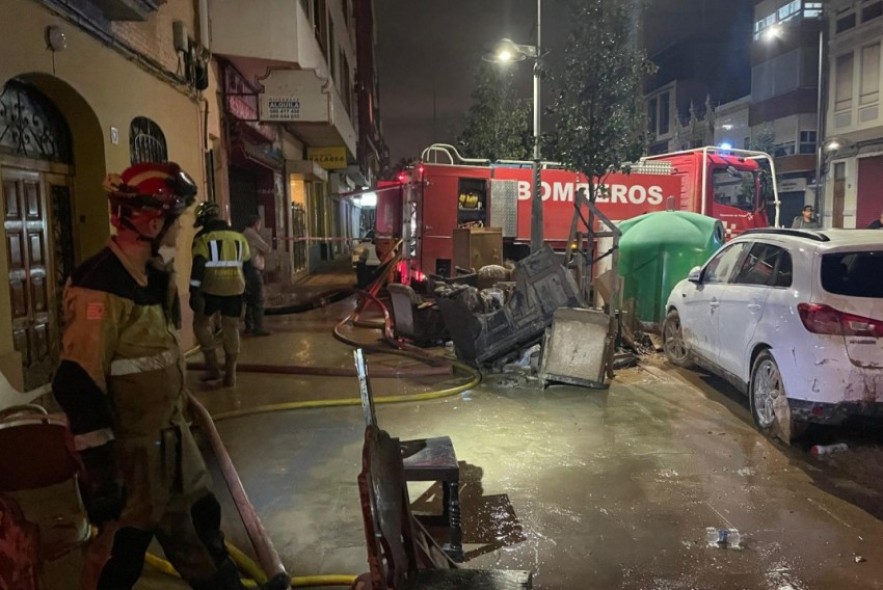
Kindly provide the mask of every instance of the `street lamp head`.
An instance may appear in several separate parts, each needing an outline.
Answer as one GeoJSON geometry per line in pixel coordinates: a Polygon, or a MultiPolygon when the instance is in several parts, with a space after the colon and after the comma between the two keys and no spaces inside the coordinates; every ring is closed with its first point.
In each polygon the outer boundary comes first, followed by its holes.
{"type": "Polygon", "coordinates": [[[774,24],[766,29],[763,34],[763,37],[766,42],[770,42],[783,36],[784,32],[783,28],[781,24],[774,24]]]}
{"type": "Polygon", "coordinates": [[[510,39],[504,38],[495,44],[490,52],[486,53],[482,59],[485,61],[493,63],[508,63],[522,61],[528,57],[535,57],[536,53],[536,49],[534,46],[517,44],[510,39]]]}
{"type": "Polygon", "coordinates": [[[829,152],[836,151],[841,149],[842,145],[840,141],[836,139],[833,139],[825,144],[825,151],[829,152]]]}

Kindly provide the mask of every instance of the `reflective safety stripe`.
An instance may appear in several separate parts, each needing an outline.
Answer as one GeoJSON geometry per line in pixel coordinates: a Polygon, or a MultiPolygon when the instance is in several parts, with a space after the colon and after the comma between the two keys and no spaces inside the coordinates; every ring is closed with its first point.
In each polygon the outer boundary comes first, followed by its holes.
{"type": "Polygon", "coordinates": [[[105,428],[74,436],[73,439],[75,450],[80,451],[101,446],[116,439],[113,432],[110,428],[105,428]]]}
{"type": "Polygon", "coordinates": [[[240,267],[242,264],[242,262],[238,260],[230,261],[221,260],[219,261],[208,261],[204,264],[206,268],[230,267],[240,267]]]}
{"type": "Polygon", "coordinates": [[[170,366],[175,363],[177,356],[174,351],[167,351],[159,355],[129,359],[119,359],[115,360],[111,363],[110,372],[110,376],[118,376],[134,374],[161,369],[170,366]]]}
{"type": "Polygon", "coordinates": [[[198,280],[191,280],[190,283],[190,285],[196,287],[200,287],[202,281],[198,280]]]}

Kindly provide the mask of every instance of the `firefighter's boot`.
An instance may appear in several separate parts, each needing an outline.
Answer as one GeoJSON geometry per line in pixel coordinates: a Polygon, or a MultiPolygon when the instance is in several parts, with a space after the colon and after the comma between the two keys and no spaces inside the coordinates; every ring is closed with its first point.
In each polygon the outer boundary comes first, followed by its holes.
{"type": "MultiPolygon", "coordinates": [[[[194,590],[245,590],[246,586],[242,583],[238,569],[231,559],[227,559],[222,564],[215,574],[207,580],[201,581],[191,581],[190,584],[194,590]]],[[[258,590],[290,590],[290,580],[283,574],[279,574],[265,583],[258,586],[258,590]]]]}
{"type": "Polygon", "coordinates": [[[203,353],[205,361],[205,373],[201,376],[201,381],[205,382],[218,381],[222,378],[217,353],[214,349],[204,349],[203,353]]]}
{"type": "Polygon", "coordinates": [[[225,354],[225,368],[223,380],[223,385],[227,387],[232,387],[236,385],[236,377],[237,355],[231,354],[225,354]]]}

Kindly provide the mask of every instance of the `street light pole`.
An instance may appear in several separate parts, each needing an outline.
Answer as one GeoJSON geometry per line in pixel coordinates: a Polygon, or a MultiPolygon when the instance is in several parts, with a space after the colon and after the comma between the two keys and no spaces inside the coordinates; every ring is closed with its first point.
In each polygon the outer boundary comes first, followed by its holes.
{"type": "Polygon", "coordinates": [[[820,217],[819,224],[823,226],[824,218],[824,184],[822,180],[822,173],[824,153],[824,132],[825,128],[824,103],[824,62],[825,58],[824,49],[824,34],[826,19],[826,15],[822,15],[819,33],[819,47],[817,95],[817,135],[816,140],[817,146],[815,174],[816,188],[815,192],[814,207],[820,217]]]}
{"type": "Polygon", "coordinates": [[[533,104],[534,116],[533,127],[534,133],[533,162],[532,166],[533,176],[533,183],[531,231],[530,249],[532,254],[542,249],[544,240],[543,202],[542,197],[540,137],[541,130],[540,85],[541,28],[542,0],[537,0],[537,25],[536,30],[537,36],[533,75],[533,104]]]}

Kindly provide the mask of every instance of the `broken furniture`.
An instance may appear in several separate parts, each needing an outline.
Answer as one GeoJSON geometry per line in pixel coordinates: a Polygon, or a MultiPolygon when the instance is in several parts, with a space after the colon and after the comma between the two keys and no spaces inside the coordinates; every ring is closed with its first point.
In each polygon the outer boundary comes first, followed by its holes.
{"type": "Polygon", "coordinates": [[[0,412],[0,447],[6,451],[0,454],[0,504],[7,507],[0,512],[0,530],[8,516],[10,525],[20,533],[9,538],[6,531],[0,537],[0,587],[23,589],[30,588],[25,583],[28,569],[38,572],[42,582],[62,576],[60,570],[70,571],[70,562],[79,559],[78,549],[90,536],[91,530],[76,481],[81,467],[67,423],[63,417],[50,415],[40,406],[30,404],[12,407],[0,412]],[[14,523],[16,514],[20,514],[22,520],[17,528],[14,523]],[[4,558],[11,552],[19,559],[10,561],[4,558]],[[7,579],[18,580],[7,585],[7,579]],[[11,547],[6,545],[11,539],[14,543],[11,547]]]}
{"type": "Polygon", "coordinates": [[[468,228],[454,228],[453,233],[453,258],[455,267],[478,269],[488,265],[501,265],[503,248],[502,229],[493,227],[470,227],[468,228]]]}
{"type": "MultiPolygon", "coordinates": [[[[460,477],[459,466],[451,439],[447,436],[401,441],[401,453],[405,481],[439,482],[443,488],[442,514],[439,518],[449,529],[449,543],[444,546],[444,551],[452,559],[459,562],[463,560],[462,535],[459,500],[459,485],[460,477]]],[[[358,349],[353,352],[359,383],[360,394],[366,425],[371,426],[377,425],[373,396],[368,378],[368,372],[362,349],[358,349]]],[[[439,519],[430,519],[434,522],[439,519]]]]}
{"type": "Polygon", "coordinates": [[[549,382],[559,382],[595,388],[605,388],[605,359],[609,344],[609,316],[601,310],[576,308],[559,308],[554,313],[551,328],[546,331],[539,370],[540,384],[544,386],[549,382]]]}
{"type": "Polygon", "coordinates": [[[442,562],[432,559],[432,542],[412,516],[401,456],[401,445],[398,440],[373,425],[366,426],[362,458],[363,464],[358,478],[370,572],[370,582],[364,579],[357,581],[356,588],[369,586],[374,590],[447,589],[474,590],[502,590],[531,589],[533,576],[530,571],[458,569],[450,560],[442,562]]]}
{"type": "Polygon", "coordinates": [[[501,309],[485,314],[470,313],[467,298],[471,295],[466,291],[455,292],[452,297],[442,297],[438,301],[449,335],[453,341],[458,358],[474,366],[479,366],[512,351],[541,339],[544,331],[552,322],[554,311],[560,307],[585,307],[575,282],[569,272],[561,265],[557,256],[547,247],[517,262],[513,276],[515,285],[511,295],[501,309]]]}
{"type": "Polygon", "coordinates": [[[436,342],[447,340],[447,334],[442,316],[440,311],[431,300],[426,300],[415,292],[410,286],[396,283],[387,286],[391,299],[395,331],[397,336],[410,340],[419,346],[429,345],[436,342]]]}

